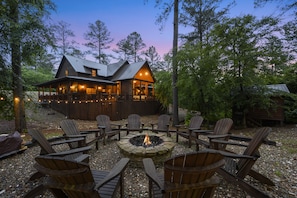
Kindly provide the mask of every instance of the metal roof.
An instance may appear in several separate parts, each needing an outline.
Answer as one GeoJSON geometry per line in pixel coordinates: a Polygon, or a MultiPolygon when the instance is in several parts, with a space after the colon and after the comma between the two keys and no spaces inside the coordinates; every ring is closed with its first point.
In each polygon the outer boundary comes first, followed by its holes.
{"type": "Polygon", "coordinates": [[[107,65],[105,65],[91,61],[78,58],[68,55],[64,55],[65,57],[70,63],[75,71],[81,73],[87,73],[86,68],[96,69],[99,76],[103,76],[106,77],[107,75],[107,65]]]}
{"type": "Polygon", "coordinates": [[[146,61],[143,61],[135,63],[125,65],[116,73],[112,79],[113,81],[122,80],[133,79],[134,77],[137,73],[147,62],[146,61]]]}
{"type": "Polygon", "coordinates": [[[52,85],[56,83],[59,83],[67,81],[74,81],[72,80],[79,81],[85,81],[97,83],[113,84],[117,84],[116,83],[108,80],[104,80],[92,78],[81,77],[73,76],[64,76],[66,77],[58,78],[50,81],[44,82],[46,83],[42,83],[35,85],[39,87],[52,85]]]}
{"type": "Polygon", "coordinates": [[[290,92],[287,86],[285,85],[287,84],[273,84],[271,85],[267,85],[267,88],[274,92],[278,91],[283,92],[290,93],[290,92]]]}

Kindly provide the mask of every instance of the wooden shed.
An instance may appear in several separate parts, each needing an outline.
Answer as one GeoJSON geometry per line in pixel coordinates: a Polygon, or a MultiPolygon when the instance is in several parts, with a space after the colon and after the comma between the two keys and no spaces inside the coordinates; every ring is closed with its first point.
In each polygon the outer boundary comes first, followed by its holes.
{"type": "Polygon", "coordinates": [[[269,109],[264,109],[260,107],[256,107],[249,109],[249,110],[246,117],[247,119],[247,124],[253,125],[262,126],[264,122],[279,122],[282,126],[285,119],[284,99],[283,95],[286,93],[290,93],[288,88],[287,88],[286,84],[275,84],[271,85],[267,85],[269,92],[268,90],[267,97],[268,97],[272,100],[274,105],[269,109]]]}

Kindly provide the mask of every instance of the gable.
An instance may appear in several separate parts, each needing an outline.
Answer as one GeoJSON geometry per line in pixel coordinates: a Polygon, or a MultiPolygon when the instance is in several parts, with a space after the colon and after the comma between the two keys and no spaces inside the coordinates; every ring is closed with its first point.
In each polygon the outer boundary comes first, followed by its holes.
{"type": "Polygon", "coordinates": [[[114,76],[112,79],[112,81],[119,81],[133,79],[144,80],[149,82],[153,82],[155,81],[153,77],[153,75],[147,62],[145,61],[141,61],[143,62],[139,62],[131,64],[124,65],[114,76]]]}

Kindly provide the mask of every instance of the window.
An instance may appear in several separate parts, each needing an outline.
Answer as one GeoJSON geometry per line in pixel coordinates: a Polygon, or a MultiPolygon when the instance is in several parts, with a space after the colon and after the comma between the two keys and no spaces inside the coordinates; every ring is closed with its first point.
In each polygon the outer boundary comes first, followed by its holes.
{"type": "Polygon", "coordinates": [[[68,76],[68,72],[69,73],[67,69],[65,71],[65,76],[68,76]]]}
{"type": "Polygon", "coordinates": [[[96,77],[97,76],[96,73],[97,75],[97,70],[93,69],[92,69],[91,73],[92,77],[96,77]]]}

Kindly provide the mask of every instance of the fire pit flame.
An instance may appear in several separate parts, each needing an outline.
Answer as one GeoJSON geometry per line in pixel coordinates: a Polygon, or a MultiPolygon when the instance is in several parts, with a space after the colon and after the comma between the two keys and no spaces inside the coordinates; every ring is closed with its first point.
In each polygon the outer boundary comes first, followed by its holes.
{"type": "Polygon", "coordinates": [[[148,134],[146,134],[143,142],[144,145],[147,146],[151,145],[151,143],[150,138],[148,134]]]}

